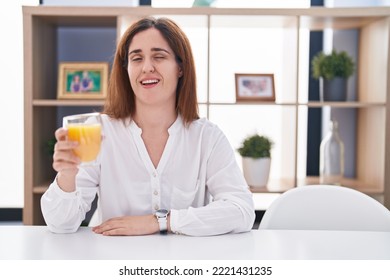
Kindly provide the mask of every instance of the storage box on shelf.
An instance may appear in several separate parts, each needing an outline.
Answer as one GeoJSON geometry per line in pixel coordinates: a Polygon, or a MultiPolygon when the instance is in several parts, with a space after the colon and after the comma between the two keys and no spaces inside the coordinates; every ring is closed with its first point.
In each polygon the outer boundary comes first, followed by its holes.
{"type": "Polygon", "coordinates": [[[364,192],[383,196],[385,205],[390,208],[390,152],[386,144],[390,142],[390,133],[386,126],[390,121],[390,107],[387,96],[390,90],[387,80],[389,65],[389,32],[390,8],[339,8],[333,9],[321,8],[299,9],[228,9],[198,8],[188,9],[137,7],[122,8],[108,7],[23,7],[24,31],[25,139],[25,204],[23,216],[24,224],[44,224],[39,205],[40,198],[56,174],[51,167],[52,158],[44,149],[46,141],[51,138],[63,115],[76,112],[97,109],[103,105],[103,101],[83,100],[57,100],[57,68],[60,61],[111,61],[117,39],[131,22],[146,15],[170,16],[188,30],[190,40],[201,41],[204,45],[194,50],[198,74],[199,100],[203,113],[223,129],[234,147],[247,134],[254,116],[260,123],[256,126],[262,126],[261,121],[268,112],[277,113],[279,117],[274,126],[279,132],[275,134],[278,147],[273,164],[280,170],[271,174],[270,185],[282,187],[281,191],[308,183],[318,183],[318,178],[301,177],[298,170],[300,162],[299,143],[303,138],[301,134],[301,118],[307,118],[307,109],[328,106],[336,108],[357,108],[357,121],[356,178],[346,180],[346,185],[364,192]],[[327,28],[359,30],[358,89],[358,101],[339,103],[307,102],[307,87],[302,77],[308,74],[308,63],[301,63],[300,56],[308,55],[302,52],[306,44],[304,39],[308,32],[327,28]],[[275,70],[276,102],[235,103],[234,80],[231,74],[245,71],[262,72],[266,69],[275,70]],[[251,40],[246,34],[267,34],[271,29],[281,33],[277,41],[267,42],[264,38],[264,46],[250,46],[251,40]],[[230,41],[239,40],[250,43],[239,51],[231,50],[229,57],[223,57],[230,43],[221,39],[225,32],[231,34],[230,41]],[[250,113],[247,124],[239,124],[241,135],[228,130],[235,126],[234,119],[221,117],[224,110],[231,116],[250,113]],[[254,61],[264,62],[246,66],[240,58],[241,53],[249,53],[254,61]],[[274,60],[265,63],[271,45],[276,53],[274,60]],[[98,43],[108,42],[108,46],[100,47],[98,43]],[[88,34],[95,39],[85,39],[88,34]],[[71,48],[76,44],[76,50],[71,48]]]}

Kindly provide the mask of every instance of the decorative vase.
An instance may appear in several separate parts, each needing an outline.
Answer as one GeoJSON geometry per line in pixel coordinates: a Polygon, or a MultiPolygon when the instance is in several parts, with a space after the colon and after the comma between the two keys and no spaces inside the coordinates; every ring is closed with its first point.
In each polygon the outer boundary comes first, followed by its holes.
{"type": "Polygon", "coordinates": [[[256,158],[258,159],[247,157],[242,157],[243,169],[243,173],[247,183],[251,187],[266,187],[268,182],[271,162],[271,158],[256,158]]]}
{"type": "Polygon", "coordinates": [[[346,78],[336,77],[336,78],[329,80],[323,79],[325,78],[320,78],[320,100],[323,101],[346,101],[347,93],[347,80],[346,78]]]}
{"type": "Polygon", "coordinates": [[[344,145],[339,135],[338,129],[338,125],[337,121],[331,121],[328,134],[325,136],[320,145],[320,183],[323,184],[341,185],[341,182],[344,175],[344,145]]]}

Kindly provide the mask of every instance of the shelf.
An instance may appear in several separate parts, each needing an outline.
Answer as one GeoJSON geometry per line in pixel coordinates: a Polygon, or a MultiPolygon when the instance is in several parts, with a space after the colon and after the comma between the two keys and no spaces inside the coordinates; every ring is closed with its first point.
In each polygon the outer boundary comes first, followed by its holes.
{"type": "Polygon", "coordinates": [[[337,108],[359,108],[380,107],[385,107],[387,103],[377,102],[358,102],[354,101],[338,102],[320,102],[310,101],[312,102],[304,103],[299,103],[300,106],[307,106],[312,108],[316,108],[316,107],[320,108],[325,106],[337,108]]]}
{"type": "Polygon", "coordinates": [[[42,185],[33,187],[33,193],[36,194],[42,194],[47,190],[49,186],[52,182],[48,182],[47,184],[42,185]]]}
{"type": "Polygon", "coordinates": [[[330,108],[351,109],[356,122],[356,129],[344,131],[349,138],[354,137],[357,143],[354,148],[353,173],[359,179],[345,179],[343,185],[373,196],[381,196],[386,207],[390,207],[390,137],[388,126],[390,119],[390,110],[388,78],[390,71],[389,42],[390,26],[390,7],[334,8],[317,7],[297,9],[238,9],[201,7],[190,8],[112,7],[66,7],[40,6],[36,7],[23,7],[24,41],[24,86],[25,114],[24,135],[25,183],[23,220],[25,224],[44,224],[40,209],[40,198],[56,175],[52,167],[52,157],[42,150],[47,140],[51,139],[63,116],[90,109],[97,110],[104,106],[104,100],[56,100],[58,65],[59,60],[80,61],[86,57],[92,61],[112,61],[112,52],[123,29],[136,19],[146,15],[167,16],[178,22],[185,30],[191,42],[202,42],[202,47],[193,48],[199,69],[198,81],[200,106],[206,116],[220,127],[234,147],[240,141],[242,136],[255,130],[270,135],[275,141],[270,181],[267,188],[250,188],[255,196],[275,197],[292,188],[305,185],[319,184],[319,177],[305,177],[303,167],[307,161],[305,143],[307,139],[306,120],[310,108],[330,108]],[[358,101],[334,102],[307,101],[307,83],[300,78],[307,75],[309,64],[301,62],[306,46],[305,35],[311,30],[322,30],[332,27],[335,31],[347,29],[359,34],[355,43],[358,50],[357,56],[356,97],[358,101]],[[253,101],[235,102],[234,73],[271,73],[275,73],[276,102],[253,101]],[[260,44],[253,38],[267,38],[267,44],[260,44]],[[75,38],[79,38],[76,53],[73,49],[75,38]],[[226,57],[230,57],[228,67],[220,67],[226,64],[226,57]],[[107,43],[96,47],[95,41],[107,43]],[[230,53],[240,53],[232,58],[230,53]],[[231,38],[240,44],[232,44],[231,38]],[[268,34],[276,35],[273,40],[268,34]],[[251,61],[247,65],[241,61],[251,61]],[[238,121],[239,116],[246,121],[238,121]]]}
{"type": "MultiPolygon", "coordinates": [[[[344,178],[342,181],[342,185],[346,187],[354,189],[367,194],[383,194],[383,190],[382,190],[376,186],[369,182],[362,181],[357,179],[348,178],[344,178]]],[[[319,177],[314,176],[310,176],[303,179],[298,179],[297,186],[312,185],[316,185],[320,184],[320,180],[319,177]]]]}
{"type": "MultiPolygon", "coordinates": [[[[248,101],[246,102],[238,102],[234,103],[228,102],[198,102],[199,105],[219,105],[223,106],[228,105],[250,105],[281,106],[307,106],[313,108],[319,108],[327,106],[337,108],[358,108],[381,107],[385,107],[387,104],[380,102],[348,102],[317,102],[313,101],[306,103],[298,103],[298,104],[291,102],[277,103],[279,102],[253,101],[248,101]]],[[[47,107],[54,106],[104,106],[104,100],[67,100],[37,99],[33,101],[33,106],[47,107]]]]}
{"type": "Polygon", "coordinates": [[[314,108],[318,107],[319,108],[325,107],[344,108],[358,108],[385,107],[387,103],[379,102],[359,102],[355,101],[337,102],[329,102],[311,101],[306,103],[300,102],[301,103],[287,102],[280,102],[258,101],[251,101],[241,102],[242,101],[234,103],[232,102],[199,102],[198,105],[222,105],[220,106],[229,105],[254,105],[259,106],[257,105],[274,106],[305,106],[314,108]]]}
{"type": "Polygon", "coordinates": [[[104,104],[104,100],[60,100],[40,99],[35,99],[37,100],[33,100],[33,106],[41,107],[70,106],[103,106],[104,104]]]}
{"type": "MultiPolygon", "coordinates": [[[[314,176],[310,176],[302,179],[298,179],[295,185],[294,179],[270,179],[266,187],[250,187],[251,193],[282,193],[292,188],[296,185],[296,186],[314,185],[319,185],[320,181],[319,177],[314,176]]],[[[345,178],[344,177],[342,185],[345,187],[351,188],[370,195],[378,195],[383,194],[383,191],[379,189],[374,185],[357,179],[345,178]]]]}
{"type": "Polygon", "coordinates": [[[209,105],[224,106],[228,105],[233,106],[239,105],[237,106],[243,105],[247,106],[248,105],[253,105],[260,106],[258,105],[271,106],[295,106],[298,104],[290,102],[281,103],[270,101],[241,101],[239,102],[234,103],[232,102],[200,102],[197,104],[202,105],[209,105]]]}
{"type": "Polygon", "coordinates": [[[307,28],[314,31],[317,30],[322,30],[326,28],[349,29],[360,28],[373,22],[378,20],[378,17],[367,17],[351,16],[347,16],[343,15],[338,17],[324,16],[305,16],[301,17],[301,28],[307,28]]]}
{"type": "Polygon", "coordinates": [[[251,192],[254,193],[281,193],[290,189],[294,187],[295,186],[295,182],[294,178],[279,178],[281,179],[270,178],[268,182],[267,187],[250,187],[251,192]]]}

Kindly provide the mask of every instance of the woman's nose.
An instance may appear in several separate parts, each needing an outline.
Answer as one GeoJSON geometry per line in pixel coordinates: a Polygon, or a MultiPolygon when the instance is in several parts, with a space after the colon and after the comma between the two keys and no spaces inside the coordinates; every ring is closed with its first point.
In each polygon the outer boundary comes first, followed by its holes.
{"type": "Polygon", "coordinates": [[[144,62],[143,69],[143,73],[147,73],[151,72],[150,73],[154,72],[155,69],[153,64],[151,60],[149,59],[145,59],[144,62]]]}

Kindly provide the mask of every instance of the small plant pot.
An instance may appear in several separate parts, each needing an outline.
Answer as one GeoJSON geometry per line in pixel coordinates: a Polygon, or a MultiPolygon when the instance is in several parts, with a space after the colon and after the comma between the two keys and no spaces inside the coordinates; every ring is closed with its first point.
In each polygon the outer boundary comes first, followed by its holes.
{"type": "Polygon", "coordinates": [[[271,160],[270,158],[262,158],[256,159],[248,157],[242,157],[243,169],[243,173],[247,183],[251,187],[266,187],[268,182],[270,170],[271,160]]]}
{"type": "Polygon", "coordinates": [[[320,100],[323,101],[346,101],[347,93],[347,79],[338,77],[331,80],[327,80],[322,78],[320,78],[320,100]]]}

